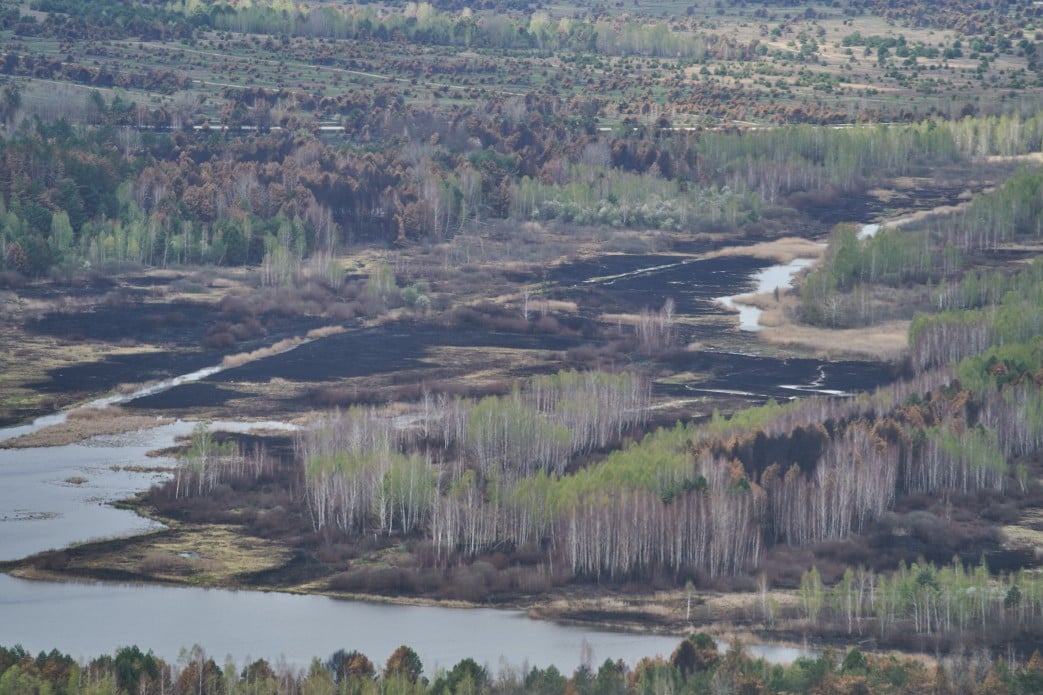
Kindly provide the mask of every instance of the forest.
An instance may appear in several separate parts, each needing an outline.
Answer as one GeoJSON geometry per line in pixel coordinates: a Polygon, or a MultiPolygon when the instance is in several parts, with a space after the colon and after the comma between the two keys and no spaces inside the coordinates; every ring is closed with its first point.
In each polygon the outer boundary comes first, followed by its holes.
{"type": "Polygon", "coordinates": [[[499,604],[557,596],[664,593],[673,631],[725,622],[753,633],[960,655],[935,667],[855,650],[777,668],[693,636],[667,661],[492,676],[474,662],[422,681],[407,649],[380,674],[364,655],[339,653],[297,674],[264,663],[220,665],[196,650],[175,667],[132,647],[81,665],[63,655],[0,649],[0,692],[384,692],[706,692],[728,688],[751,692],[1033,692],[1043,671],[1032,649],[1043,636],[1043,584],[1038,576],[1043,436],[1043,205],[1040,10],[1034,3],[767,2],[670,4],[376,3],[0,1],[0,420],[11,425],[115,391],[218,363],[225,374],[117,409],[69,418],[69,432],[109,435],[151,416],[198,421],[163,480],[127,505],[170,526],[153,537],[110,540],[43,553],[0,567],[45,578],[73,576],[499,604]],[[722,275],[806,259],[792,286],[744,299],[764,310],[760,334],[745,332],[694,284],[732,288],[722,275]],[[248,571],[156,547],[157,539],[184,539],[218,526],[272,549],[266,569],[248,571]],[[291,421],[296,431],[237,436],[207,423],[226,417],[291,421]],[[733,384],[757,360],[776,378],[772,398],[733,384]],[[866,373],[858,390],[831,389],[826,371],[866,373]],[[819,373],[789,392],[786,370],[819,373]],[[655,286],[664,267],[691,275],[655,286]],[[731,592],[743,598],[722,609],[712,597],[731,592]],[[870,344],[885,339],[901,348],[883,356],[870,344]]]}
{"type": "MultiPolygon", "coordinates": [[[[688,233],[695,229],[738,230],[768,226],[786,204],[801,206],[800,192],[815,190],[835,196],[864,190],[876,178],[908,175],[917,167],[960,165],[973,156],[1014,156],[1038,151],[1043,133],[1040,118],[1001,117],[888,128],[866,126],[837,131],[795,125],[762,133],[631,133],[622,138],[588,133],[574,122],[548,123],[541,112],[554,104],[509,99],[440,119],[392,105],[361,104],[360,128],[374,138],[373,123],[382,121],[387,132],[406,127],[416,138],[417,148],[346,151],[313,138],[277,133],[216,143],[199,133],[141,134],[141,154],[121,152],[118,142],[130,126],[108,125],[80,136],[63,122],[17,133],[2,143],[4,208],[0,211],[5,269],[31,279],[64,269],[132,264],[163,267],[190,263],[299,265],[304,257],[360,240],[398,244],[437,241],[481,220],[557,221],[565,224],[655,228],[688,233]]],[[[919,281],[946,268],[937,257],[906,252],[923,244],[905,234],[880,233],[861,260],[838,243],[839,266],[810,281],[809,308],[819,292],[850,288],[869,271],[868,283],[919,281]]],[[[1017,207],[1011,196],[1031,197],[1034,178],[1008,181],[1006,199],[994,194],[972,208],[943,248],[964,252],[1033,232],[1037,210],[1017,207]]],[[[92,92],[90,98],[104,118],[119,108],[92,92]]]]}
{"type": "Polygon", "coordinates": [[[513,693],[608,695],[696,694],[718,692],[785,693],[963,693],[1009,693],[1016,695],[1038,692],[1043,683],[1043,662],[1037,650],[1028,661],[1015,663],[972,656],[947,659],[930,668],[913,659],[867,654],[855,647],[841,654],[828,649],[816,658],[802,657],[789,666],[775,665],[749,656],[737,642],[722,653],[709,635],[696,632],[680,642],[670,657],[645,658],[633,665],[607,660],[598,666],[585,663],[569,676],[554,667],[523,669],[502,668],[498,674],[467,657],[449,669],[426,675],[417,653],[404,644],[392,653],[381,670],[363,652],[338,650],[325,659],[315,658],[307,669],[296,669],[259,659],[241,666],[229,660],[220,665],[198,645],[184,651],[176,663],[169,663],[132,645],[81,663],[57,650],[33,656],[20,647],[0,647],[0,694],[36,693],[110,695],[133,692],[208,695],[264,694],[277,695],[367,695],[388,692],[404,695],[497,695],[513,693]]]}
{"type": "MultiPolygon", "coordinates": [[[[808,190],[839,195],[866,190],[881,179],[991,155],[1010,156],[1039,151],[1040,126],[1028,102],[987,118],[961,120],[930,105],[918,114],[825,113],[807,99],[780,99],[777,90],[828,85],[802,67],[785,80],[776,65],[798,60],[758,50],[758,40],[732,44],[696,13],[662,23],[599,15],[555,21],[545,12],[494,17],[412,4],[399,14],[367,5],[346,8],[256,4],[156,3],[140,8],[113,2],[64,3],[47,0],[33,4],[35,14],[22,14],[17,3],[6,2],[6,23],[20,39],[4,54],[2,112],[8,132],[3,142],[3,221],[0,238],[6,270],[37,278],[55,269],[130,263],[157,266],[191,263],[254,265],[286,248],[297,258],[362,239],[398,244],[440,240],[483,220],[537,221],[689,231],[701,228],[741,229],[778,215],[777,207],[806,207],[808,190]],[[729,132],[692,114],[742,102],[757,110],[777,102],[778,113],[754,116],[777,123],[921,120],[919,127],[882,130],[873,125],[847,130],[785,128],[756,133],[729,132]],[[489,88],[503,73],[496,54],[510,50],[546,63],[542,74],[573,69],[565,59],[597,61],[581,90],[563,93],[550,85],[489,88]],[[252,86],[207,87],[209,71],[239,69],[235,64],[274,46],[277,40],[317,84],[268,84],[260,74],[243,74],[252,86]],[[411,52],[432,45],[485,52],[453,66],[445,76],[416,73],[406,57],[384,59],[378,67],[342,56],[398,47],[411,52]],[[161,52],[133,54],[124,37],[160,42],[181,53],[173,64],[161,52]],[[342,84],[344,79],[396,69],[404,76],[377,83],[342,84]],[[464,85],[432,84],[428,99],[408,87],[413,81],[458,78],[464,85]],[[81,87],[39,92],[33,79],[81,87]],[[50,54],[46,39],[63,38],[68,55],[50,54]],[[316,61],[315,51],[329,51],[330,40],[345,51],[316,61]],[[722,72],[762,65],[761,75],[722,72]],[[770,93],[736,94],[770,82],[770,93]],[[719,64],[718,75],[700,79],[708,64],[719,64]],[[485,73],[489,78],[467,88],[467,77],[485,73]],[[643,94],[630,94],[630,85],[648,83],[643,94]]],[[[285,73],[288,64],[262,58],[251,62],[285,73]]],[[[869,41],[849,32],[837,46],[869,41]]],[[[1020,48],[1028,68],[1034,52],[1020,48]]],[[[839,15],[874,9],[852,6],[839,15]]],[[[803,18],[812,27],[827,16],[803,18]]],[[[805,27],[801,47],[813,40],[805,27]]]]}

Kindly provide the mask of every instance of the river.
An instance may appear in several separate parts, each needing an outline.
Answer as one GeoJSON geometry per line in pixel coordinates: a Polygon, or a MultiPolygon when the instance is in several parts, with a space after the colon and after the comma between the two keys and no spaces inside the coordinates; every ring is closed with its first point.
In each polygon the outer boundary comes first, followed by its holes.
{"type": "MultiPolygon", "coordinates": [[[[555,666],[568,674],[578,666],[585,649],[597,659],[622,659],[632,664],[643,656],[668,655],[678,643],[678,637],[608,632],[532,620],[519,611],[470,610],[371,603],[277,593],[98,583],[60,583],[29,581],[0,574],[0,645],[21,644],[32,652],[56,648],[80,658],[89,658],[132,643],[175,662],[181,649],[197,643],[218,660],[228,656],[238,663],[261,657],[299,667],[342,648],[359,650],[381,663],[399,644],[408,643],[421,657],[430,674],[469,656],[497,670],[501,664],[555,666]]],[[[177,464],[173,459],[146,456],[148,452],[172,446],[178,437],[190,435],[195,423],[179,421],[125,434],[95,436],[75,445],[0,450],[0,559],[8,560],[89,540],[136,534],[155,528],[157,524],[110,503],[133,496],[170,475],[164,469],[177,464]]],[[[0,432],[0,439],[9,439],[61,421],[61,414],[0,432]]],[[[220,422],[211,427],[235,431],[288,427],[277,422],[247,423],[220,422]]],[[[216,371],[212,368],[165,382],[166,389],[216,371]]],[[[141,396],[157,394],[161,389],[155,385],[136,393],[141,396]]],[[[82,407],[98,407],[109,399],[100,399],[82,407]]],[[[121,403],[134,399],[132,394],[120,397],[121,403]]]]}
{"type": "MultiPolygon", "coordinates": [[[[755,288],[750,294],[756,295],[767,294],[790,287],[795,277],[801,270],[810,266],[815,260],[808,258],[797,258],[787,264],[770,266],[756,272],[752,278],[755,288]]],[[[762,310],[755,306],[743,302],[741,298],[745,295],[719,297],[717,301],[725,307],[738,312],[740,330],[754,332],[761,329],[760,320],[762,310]]]]}
{"type": "Polygon", "coordinates": [[[669,655],[678,644],[680,637],[607,632],[529,619],[523,612],[502,610],[428,607],[336,600],[321,596],[154,586],[34,582],[0,575],[0,645],[21,644],[32,653],[56,647],[78,658],[89,658],[134,643],[174,663],[181,648],[198,644],[219,663],[229,655],[239,666],[254,658],[282,661],[297,668],[306,667],[313,657],[325,658],[338,649],[359,650],[380,666],[400,644],[407,644],[418,653],[429,676],[470,656],[496,673],[502,664],[553,666],[568,674],[580,665],[584,649],[594,656],[594,668],[607,658],[622,659],[631,666],[644,656],[669,655]]]}

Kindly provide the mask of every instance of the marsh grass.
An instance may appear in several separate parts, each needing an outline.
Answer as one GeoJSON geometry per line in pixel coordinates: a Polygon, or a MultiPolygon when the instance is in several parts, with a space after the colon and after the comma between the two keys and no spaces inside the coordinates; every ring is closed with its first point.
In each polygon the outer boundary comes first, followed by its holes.
{"type": "Polygon", "coordinates": [[[138,537],[111,549],[80,560],[76,558],[68,569],[88,574],[93,570],[120,570],[162,581],[232,587],[244,585],[239,576],[273,569],[285,563],[291,555],[278,542],[245,536],[237,526],[225,524],[176,524],[173,530],[138,537]]]}
{"type": "Polygon", "coordinates": [[[279,341],[270,346],[247,352],[226,356],[222,361],[222,365],[225,369],[237,367],[260,359],[281,353],[296,347],[303,343],[305,339],[299,338],[288,338],[279,341]]]}
{"type": "Polygon", "coordinates": [[[85,440],[98,435],[114,435],[159,426],[171,421],[166,418],[132,414],[117,406],[111,406],[104,408],[82,408],[70,411],[66,422],[47,427],[23,436],[0,443],[0,448],[26,448],[64,446],[85,440]]]}
{"type": "MultiPolygon", "coordinates": [[[[860,329],[825,329],[795,324],[784,318],[779,325],[766,327],[757,333],[760,339],[775,346],[811,352],[815,355],[828,358],[847,357],[863,358],[882,361],[893,361],[899,359],[906,351],[909,321],[891,321],[860,329]]],[[[776,314],[772,313],[771,320],[775,320],[776,314]]]]}
{"type": "Polygon", "coordinates": [[[798,237],[785,237],[777,240],[762,242],[746,246],[730,246],[707,254],[706,258],[714,258],[732,256],[745,256],[787,264],[798,258],[807,258],[818,259],[825,253],[826,247],[821,243],[798,237]]]}

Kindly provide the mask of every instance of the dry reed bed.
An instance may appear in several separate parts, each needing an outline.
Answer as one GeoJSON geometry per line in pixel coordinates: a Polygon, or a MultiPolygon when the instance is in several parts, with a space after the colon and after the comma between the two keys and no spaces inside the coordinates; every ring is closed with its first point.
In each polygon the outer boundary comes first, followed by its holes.
{"type": "Polygon", "coordinates": [[[84,408],[70,411],[66,422],[49,426],[28,434],[0,443],[0,448],[32,448],[66,446],[98,435],[114,435],[163,425],[169,423],[171,419],[155,416],[133,415],[116,406],[111,406],[104,408],[84,408]]]}
{"type": "Polygon", "coordinates": [[[729,246],[706,254],[704,258],[714,258],[734,256],[744,256],[773,261],[783,264],[787,264],[798,258],[807,258],[818,259],[824,255],[826,248],[825,244],[798,237],[785,237],[772,241],[762,242],[746,246],[729,246]]]}
{"type": "Polygon", "coordinates": [[[865,328],[851,329],[827,329],[795,324],[782,317],[782,311],[768,317],[766,321],[779,321],[778,325],[763,328],[757,333],[760,339],[775,346],[813,351],[815,355],[829,359],[840,357],[862,358],[880,361],[894,361],[900,359],[907,347],[909,321],[900,320],[883,323],[865,328]]]}
{"type": "Polygon", "coordinates": [[[226,356],[222,361],[222,367],[226,369],[237,367],[261,359],[279,354],[297,347],[307,342],[345,332],[345,328],[341,326],[326,326],[308,331],[304,337],[294,337],[281,340],[272,345],[247,352],[226,356]]]}

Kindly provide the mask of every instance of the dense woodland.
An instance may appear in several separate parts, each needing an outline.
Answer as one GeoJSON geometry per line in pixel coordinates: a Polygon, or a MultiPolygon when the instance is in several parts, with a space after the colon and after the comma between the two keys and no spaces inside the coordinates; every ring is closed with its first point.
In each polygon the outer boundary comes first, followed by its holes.
{"type": "MultiPolygon", "coordinates": [[[[1009,117],[893,127],[867,126],[836,131],[803,126],[743,134],[636,131],[620,137],[592,134],[549,101],[510,98],[449,114],[423,114],[402,106],[362,103],[359,128],[373,136],[406,128],[415,138],[413,145],[377,150],[367,146],[333,146],[311,136],[280,134],[227,140],[196,132],[138,136],[144,150],[128,152],[117,144],[129,126],[105,126],[84,133],[60,121],[19,132],[0,142],[2,161],[0,235],[6,269],[31,278],[55,269],[128,263],[155,266],[207,262],[226,265],[285,264],[359,240],[398,243],[440,240],[485,219],[552,220],[567,224],[688,230],[762,228],[781,216],[786,205],[807,205],[802,195],[817,191],[816,203],[864,189],[873,179],[966,162],[970,156],[1017,155],[1040,149],[1041,119],[1009,117]]],[[[912,236],[883,233],[868,247],[866,260],[851,258],[838,246],[840,264],[809,284],[817,293],[849,289],[866,274],[869,283],[920,280],[947,268],[912,236]]],[[[1036,209],[1029,203],[1017,208],[997,195],[977,203],[946,241],[957,251],[986,247],[1019,235],[1036,235],[1036,209]]],[[[1034,179],[1029,176],[1005,185],[1006,197],[1032,198],[1034,179]]],[[[114,109],[94,92],[90,98],[104,114],[114,109]]]]}
{"type": "MultiPolygon", "coordinates": [[[[863,191],[880,180],[990,155],[1015,155],[1038,150],[1042,130],[1031,109],[1012,104],[1003,118],[953,120],[942,112],[911,128],[786,129],[744,134],[701,128],[673,129],[679,113],[699,113],[742,102],[755,109],[779,100],[747,95],[740,75],[730,82],[690,79],[688,68],[709,63],[748,66],[782,59],[750,45],[734,45],[694,14],[656,22],[600,13],[555,18],[541,10],[483,15],[418,4],[396,12],[366,4],[352,7],[203,3],[154,3],[140,7],[117,2],[40,0],[31,14],[8,2],[2,24],[29,43],[46,38],[89,41],[94,60],[80,62],[11,48],[0,71],[9,76],[0,99],[3,119],[0,248],[4,268],[26,277],[130,263],[157,266],[191,263],[292,265],[307,255],[363,240],[401,244],[441,240],[492,219],[680,231],[771,229],[788,208],[820,207],[836,196],[863,191]],[[636,100],[619,88],[646,79],[625,62],[605,63],[580,92],[558,93],[552,85],[515,92],[478,86],[465,100],[423,101],[393,80],[329,92],[295,87],[223,87],[218,99],[204,108],[184,73],[127,60],[120,69],[121,38],[189,42],[218,29],[224,50],[265,37],[267,49],[346,73],[378,69],[362,57],[383,45],[434,46],[482,51],[460,63],[453,52],[433,64],[453,66],[445,76],[416,75],[401,82],[498,72],[502,51],[576,56],[575,61],[627,61],[639,56],[657,61],[651,71],[682,76],[636,100]],[[28,95],[23,86],[25,77],[84,85],[87,89],[28,95]],[[319,39],[338,43],[328,57],[315,58],[319,39]],[[336,123],[338,137],[318,128],[336,123]],[[612,129],[598,128],[612,114],[612,129]],[[174,98],[145,99],[148,92],[174,98]]],[[[853,120],[850,113],[823,114],[821,105],[783,100],[776,121],[818,123],[853,120]]],[[[908,55],[904,39],[889,47],[852,32],[844,44],[908,55]]],[[[878,271],[900,283],[937,259],[920,256],[920,268],[878,271]]],[[[988,47],[997,56],[1036,45],[1027,38],[988,47]]],[[[833,311],[809,309],[809,321],[851,323],[833,311]]],[[[1039,10],[1016,2],[1003,14],[1012,20],[1039,10]]],[[[893,11],[892,7],[853,3],[842,12],[893,11]]],[[[833,289],[825,277],[818,293],[833,289]]]]}
{"type": "MultiPolygon", "coordinates": [[[[881,229],[868,240],[859,240],[859,228],[846,224],[834,230],[827,261],[808,277],[803,289],[801,315],[806,322],[835,327],[861,326],[896,317],[911,318],[916,311],[929,312],[940,308],[958,310],[1000,305],[1008,291],[1029,295],[1033,281],[1031,274],[989,271],[975,269],[975,260],[1005,244],[1036,241],[1043,233],[1040,200],[1043,178],[1037,168],[1017,172],[996,190],[978,197],[958,213],[881,229]]],[[[968,342],[950,345],[950,349],[978,352],[984,337],[976,339],[967,334],[968,342]]],[[[1026,340],[1036,335],[1030,327],[1008,340],[1026,340]]],[[[937,355],[933,363],[940,366],[960,357],[937,355]]],[[[914,356],[922,367],[926,356],[914,356]]]]}
{"type": "Polygon", "coordinates": [[[670,657],[645,658],[635,665],[607,660],[598,667],[587,663],[568,676],[553,666],[525,670],[502,667],[497,675],[468,657],[449,669],[423,676],[423,665],[415,651],[404,645],[392,653],[382,671],[360,651],[339,650],[323,660],[315,658],[307,669],[296,669],[259,659],[241,667],[230,660],[220,665],[198,646],[184,650],[177,663],[169,663],[133,645],[82,663],[55,650],[34,657],[20,647],[0,648],[0,693],[15,695],[30,693],[113,695],[125,693],[191,695],[314,695],[395,693],[399,695],[502,695],[528,693],[544,695],[672,695],[729,692],[754,693],[787,693],[948,694],[1009,693],[1013,695],[1037,693],[1043,685],[1043,661],[1037,651],[1028,661],[1015,663],[969,655],[945,659],[933,668],[913,659],[871,655],[854,648],[841,655],[828,649],[818,658],[801,657],[789,666],[773,665],[745,654],[740,644],[733,644],[723,655],[709,636],[700,632],[682,640],[670,657]]]}

